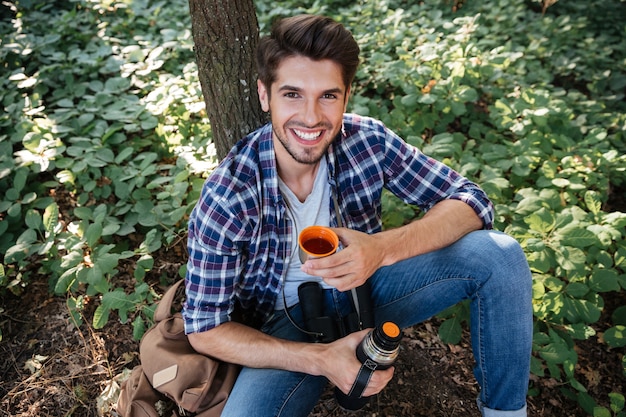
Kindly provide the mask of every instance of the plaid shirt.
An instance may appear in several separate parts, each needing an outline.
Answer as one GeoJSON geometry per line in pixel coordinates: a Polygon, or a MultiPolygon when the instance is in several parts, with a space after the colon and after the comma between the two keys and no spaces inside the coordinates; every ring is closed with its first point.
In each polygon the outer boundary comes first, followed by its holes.
{"type": "MultiPolygon", "coordinates": [[[[186,299],[183,311],[186,333],[206,331],[230,320],[237,300],[246,311],[255,311],[263,320],[272,312],[288,266],[288,260],[297,243],[292,241],[292,225],[286,214],[286,207],[279,188],[271,125],[268,124],[247,136],[236,145],[205,182],[200,198],[190,217],[188,244],[189,256],[186,279],[186,299]]],[[[384,187],[407,203],[413,204],[425,211],[443,199],[459,199],[469,204],[482,219],[485,228],[492,228],[493,208],[485,193],[477,186],[453,170],[409,145],[377,120],[348,114],[344,116],[344,129],[330,148],[328,154],[329,181],[333,193],[338,199],[343,226],[371,234],[382,230],[381,213],[381,197],[384,187]]],[[[331,226],[338,226],[332,199],[329,205],[331,226]]]]}

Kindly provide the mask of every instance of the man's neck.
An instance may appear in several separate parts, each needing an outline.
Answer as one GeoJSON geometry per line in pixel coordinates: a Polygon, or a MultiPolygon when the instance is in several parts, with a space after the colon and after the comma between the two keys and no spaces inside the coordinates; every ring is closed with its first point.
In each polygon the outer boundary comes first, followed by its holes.
{"type": "Polygon", "coordinates": [[[309,165],[294,162],[292,166],[284,168],[279,165],[278,170],[279,176],[285,185],[295,194],[299,201],[304,202],[311,192],[312,192],[316,177],[319,168],[320,162],[309,165]]]}

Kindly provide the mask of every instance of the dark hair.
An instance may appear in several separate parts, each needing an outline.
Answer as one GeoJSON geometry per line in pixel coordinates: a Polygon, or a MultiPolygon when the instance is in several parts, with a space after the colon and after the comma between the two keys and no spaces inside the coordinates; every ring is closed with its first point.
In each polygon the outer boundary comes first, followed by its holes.
{"type": "Polygon", "coordinates": [[[341,66],[343,80],[347,89],[350,85],[355,75],[359,62],[360,48],[349,31],[341,24],[328,17],[311,15],[300,15],[279,20],[273,27],[270,35],[262,38],[259,42],[256,56],[259,78],[269,91],[276,78],[276,70],[284,59],[295,56],[303,56],[316,61],[329,59],[341,66]]]}

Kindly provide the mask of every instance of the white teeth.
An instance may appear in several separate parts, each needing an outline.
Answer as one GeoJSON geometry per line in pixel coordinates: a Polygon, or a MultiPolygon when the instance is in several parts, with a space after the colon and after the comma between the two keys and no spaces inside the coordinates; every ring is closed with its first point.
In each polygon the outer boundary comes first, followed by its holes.
{"type": "Polygon", "coordinates": [[[313,140],[317,138],[321,135],[322,131],[309,133],[304,132],[294,129],[294,133],[299,137],[302,139],[307,140],[313,140]]]}

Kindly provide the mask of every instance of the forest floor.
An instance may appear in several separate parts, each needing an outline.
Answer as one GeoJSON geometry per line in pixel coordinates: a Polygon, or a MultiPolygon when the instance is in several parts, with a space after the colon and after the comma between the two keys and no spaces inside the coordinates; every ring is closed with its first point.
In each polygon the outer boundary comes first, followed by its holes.
{"type": "MultiPolygon", "coordinates": [[[[20,297],[6,294],[0,298],[0,326],[3,332],[0,350],[0,417],[85,417],[108,416],[125,372],[137,364],[138,342],[133,340],[131,326],[112,319],[103,329],[95,330],[86,324],[78,328],[73,325],[64,298],[49,296],[47,278],[32,281],[20,297]]],[[[437,335],[438,321],[434,319],[405,330],[393,381],[365,409],[349,415],[356,417],[389,417],[393,416],[432,417],[479,416],[475,400],[478,394],[478,387],[472,373],[474,361],[467,331],[459,345],[443,344],[437,335]]],[[[599,333],[590,339],[579,343],[577,373],[579,380],[589,388],[589,395],[606,405],[609,392],[626,392],[626,378],[623,374],[621,361],[626,349],[610,349],[596,340],[609,325],[610,314],[617,306],[626,304],[626,292],[607,294],[605,312],[596,325],[599,333]]],[[[562,392],[563,384],[553,379],[532,377],[532,384],[539,393],[528,398],[529,416],[556,417],[582,417],[588,415],[562,392]]],[[[174,278],[183,258],[179,249],[160,252],[155,270],[174,278]]],[[[344,415],[333,399],[332,390],[328,388],[310,417],[328,417],[344,415]]],[[[626,204],[620,191],[620,201],[614,201],[616,211],[626,211],[626,204]]],[[[86,323],[90,322],[93,307],[86,309],[86,323]]]]}

